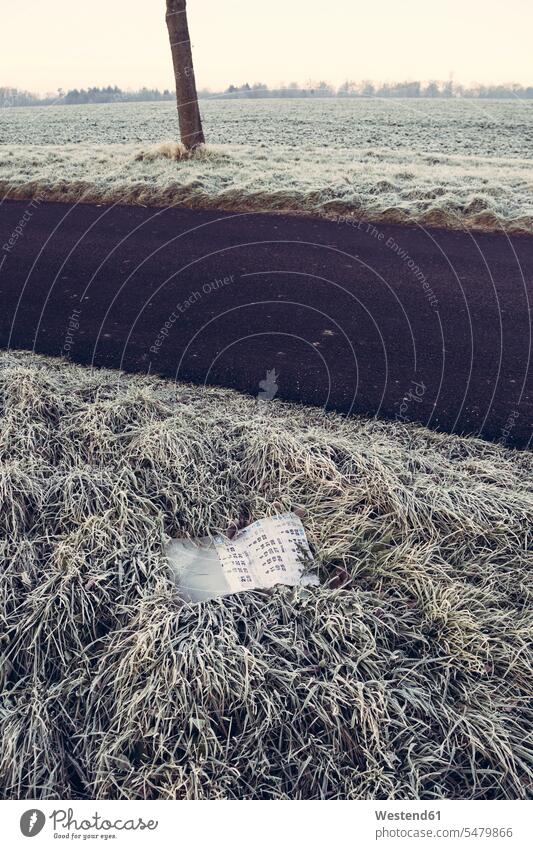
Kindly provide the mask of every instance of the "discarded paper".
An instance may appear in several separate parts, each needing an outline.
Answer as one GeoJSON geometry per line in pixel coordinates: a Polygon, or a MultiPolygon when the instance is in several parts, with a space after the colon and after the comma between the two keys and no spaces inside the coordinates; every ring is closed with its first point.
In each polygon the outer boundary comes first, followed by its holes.
{"type": "Polygon", "coordinates": [[[196,602],[247,590],[272,588],[275,584],[296,585],[318,585],[318,577],[312,567],[312,557],[302,523],[294,513],[284,513],[256,521],[240,531],[231,539],[219,534],[195,540],[173,540],[168,546],[166,551],[179,594],[186,601],[196,602]]]}

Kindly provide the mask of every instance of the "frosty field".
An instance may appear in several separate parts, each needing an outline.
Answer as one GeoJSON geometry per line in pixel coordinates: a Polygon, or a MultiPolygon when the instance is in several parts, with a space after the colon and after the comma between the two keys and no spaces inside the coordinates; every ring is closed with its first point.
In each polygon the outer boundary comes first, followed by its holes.
{"type": "Polygon", "coordinates": [[[201,101],[208,146],[200,156],[184,159],[174,143],[178,136],[177,114],[173,103],[137,103],[4,109],[0,115],[0,190],[4,196],[22,198],[39,194],[43,199],[131,203],[288,212],[333,217],[348,215],[372,220],[413,221],[426,225],[533,233],[533,178],[531,166],[533,143],[533,105],[525,101],[411,100],[289,100],[201,101]]]}

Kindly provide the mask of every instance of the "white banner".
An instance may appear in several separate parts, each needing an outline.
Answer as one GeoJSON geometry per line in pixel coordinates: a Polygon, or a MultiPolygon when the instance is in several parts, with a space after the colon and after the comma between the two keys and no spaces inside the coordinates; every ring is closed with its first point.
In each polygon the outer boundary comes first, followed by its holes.
{"type": "Polygon", "coordinates": [[[53,801],[49,802],[1,801],[2,824],[1,845],[9,849],[20,846],[47,847],[68,844],[127,847],[173,846],[194,849],[209,847],[216,849],[247,849],[264,846],[270,849],[365,849],[369,847],[477,847],[525,847],[531,845],[531,803],[516,801],[483,802],[459,801],[433,802],[265,802],[184,801],[138,802],[53,801]]]}

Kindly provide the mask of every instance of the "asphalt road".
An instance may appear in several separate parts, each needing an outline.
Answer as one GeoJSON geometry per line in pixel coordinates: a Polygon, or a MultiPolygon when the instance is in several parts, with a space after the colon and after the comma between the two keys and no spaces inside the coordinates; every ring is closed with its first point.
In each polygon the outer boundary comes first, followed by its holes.
{"type": "Polygon", "coordinates": [[[473,434],[521,448],[529,445],[533,431],[533,391],[531,371],[533,280],[533,237],[458,232],[294,217],[193,210],[4,201],[0,206],[0,345],[71,357],[72,361],[230,387],[262,397],[277,397],[352,413],[417,421],[441,431],[473,434]]]}

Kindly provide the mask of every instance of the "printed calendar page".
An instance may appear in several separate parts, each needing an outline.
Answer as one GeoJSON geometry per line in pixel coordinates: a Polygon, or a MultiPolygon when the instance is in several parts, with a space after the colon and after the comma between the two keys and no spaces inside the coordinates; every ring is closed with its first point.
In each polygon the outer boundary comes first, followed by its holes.
{"type": "Polygon", "coordinates": [[[318,577],[314,574],[307,574],[307,568],[312,556],[308,545],[304,528],[299,518],[294,513],[284,513],[257,521],[242,530],[231,540],[221,536],[215,537],[214,544],[222,565],[223,572],[232,592],[238,592],[246,589],[269,588],[279,583],[291,585],[301,584],[318,584],[318,577]]]}

